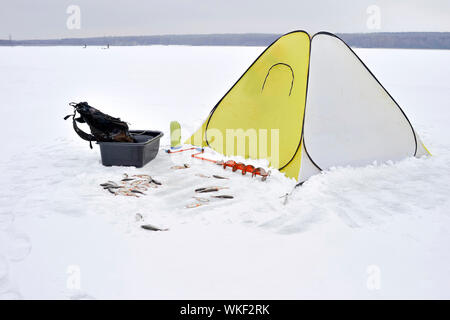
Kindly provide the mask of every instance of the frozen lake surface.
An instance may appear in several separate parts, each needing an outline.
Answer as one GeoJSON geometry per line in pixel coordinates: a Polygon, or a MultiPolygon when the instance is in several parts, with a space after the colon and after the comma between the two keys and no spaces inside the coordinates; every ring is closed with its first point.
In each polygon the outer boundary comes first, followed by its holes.
{"type": "Polygon", "coordinates": [[[212,47],[152,46],[148,47],[77,48],[73,47],[0,47],[0,113],[2,121],[2,159],[0,163],[3,181],[0,187],[0,298],[57,299],[175,298],[180,299],[250,298],[258,299],[335,298],[450,298],[450,50],[416,50],[358,49],[357,53],[401,106],[433,156],[419,159],[411,158],[396,163],[376,164],[361,168],[337,168],[313,177],[294,192],[285,206],[280,196],[291,190],[295,182],[276,172],[265,182],[232,173],[211,164],[195,161],[187,170],[170,170],[171,166],[191,160],[181,155],[169,155],[161,150],[155,160],[142,169],[101,166],[98,145],[93,150],[73,132],[70,122],[62,118],[73,111],[68,102],[87,101],[93,106],[129,122],[132,129],[151,129],[165,131],[162,148],[169,144],[169,121],[179,120],[186,138],[200,125],[215,104],[264,48],[246,47],[212,47]],[[150,174],[164,184],[141,198],[116,197],[101,189],[99,184],[108,180],[120,180],[124,172],[150,174]],[[196,188],[213,184],[228,186],[226,193],[236,196],[233,200],[212,200],[205,206],[187,209],[196,188]],[[169,227],[169,232],[152,232],[141,229],[142,221],[136,221],[137,212],[144,216],[144,222],[169,227]],[[199,175],[224,175],[231,179],[222,181],[205,178],[199,175]]]}

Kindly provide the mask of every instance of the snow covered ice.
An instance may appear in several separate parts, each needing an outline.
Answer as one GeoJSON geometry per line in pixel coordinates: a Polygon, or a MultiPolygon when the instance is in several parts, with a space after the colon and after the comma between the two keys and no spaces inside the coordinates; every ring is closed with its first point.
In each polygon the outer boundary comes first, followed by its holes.
{"type": "Polygon", "coordinates": [[[0,198],[0,298],[59,299],[172,298],[190,299],[229,298],[278,299],[305,298],[450,298],[450,128],[450,52],[443,50],[412,50],[356,49],[357,53],[401,106],[433,156],[372,165],[361,168],[336,168],[313,177],[293,192],[284,206],[282,196],[293,189],[295,182],[275,171],[265,183],[198,160],[192,161],[187,154],[169,155],[161,150],[156,159],[143,168],[102,167],[98,145],[93,150],[73,132],[70,122],[61,119],[72,111],[69,102],[87,101],[93,106],[130,123],[131,129],[151,129],[165,131],[161,149],[169,146],[169,122],[180,121],[185,139],[196,130],[215,104],[264,48],[152,46],[147,47],[113,47],[109,50],[91,47],[0,48],[0,109],[3,129],[0,198]],[[163,183],[162,187],[150,190],[141,198],[116,197],[98,187],[101,182],[120,179],[123,174],[149,174],[163,183]],[[184,208],[194,200],[194,189],[210,185],[229,186],[219,193],[234,195],[234,199],[211,199],[207,205],[192,209],[184,208]],[[143,222],[171,229],[167,232],[152,232],[139,228],[143,222]],[[189,169],[170,170],[171,165],[191,162],[189,169]],[[229,180],[207,179],[198,174],[226,176],[229,180]],[[143,216],[143,221],[136,221],[137,212],[143,216]]]}

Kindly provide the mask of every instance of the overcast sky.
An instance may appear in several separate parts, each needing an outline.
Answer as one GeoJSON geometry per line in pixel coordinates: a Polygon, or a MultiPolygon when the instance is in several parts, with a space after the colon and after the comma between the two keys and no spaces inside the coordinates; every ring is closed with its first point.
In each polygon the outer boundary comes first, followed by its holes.
{"type": "Polygon", "coordinates": [[[403,31],[450,31],[450,0],[307,0],[162,0],[0,0],[0,39],[6,39],[11,34],[13,39],[37,39],[71,37],[173,34],[244,33],[252,32],[261,33],[284,33],[301,28],[311,33],[323,30],[334,32],[380,32],[403,31]],[[80,8],[80,28],[68,29],[67,24],[68,18],[75,17],[66,11],[71,4],[80,8]]]}

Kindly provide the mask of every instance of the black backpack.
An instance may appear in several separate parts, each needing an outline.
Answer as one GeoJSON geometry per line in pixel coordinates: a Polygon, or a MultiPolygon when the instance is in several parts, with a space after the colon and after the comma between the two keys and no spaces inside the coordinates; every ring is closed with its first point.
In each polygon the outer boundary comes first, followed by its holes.
{"type": "Polygon", "coordinates": [[[130,135],[128,126],[126,122],[120,120],[120,118],[115,118],[101,112],[93,107],[89,106],[87,102],[73,103],[68,104],[74,108],[74,113],[63,118],[65,120],[71,117],[73,118],[73,127],[76,133],[83,139],[90,142],[90,146],[92,150],[92,141],[107,142],[135,142],[134,138],[130,135]],[[91,134],[89,134],[83,131],[77,126],[77,123],[87,123],[90,128],[91,134]],[[79,117],[75,117],[78,112],[79,117]]]}

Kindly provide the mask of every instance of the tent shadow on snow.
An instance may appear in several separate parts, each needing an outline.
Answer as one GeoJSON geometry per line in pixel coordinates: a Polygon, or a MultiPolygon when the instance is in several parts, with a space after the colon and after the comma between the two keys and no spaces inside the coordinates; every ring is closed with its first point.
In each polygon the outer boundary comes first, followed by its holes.
{"type": "Polygon", "coordinates": [[[412,156],[420,156],[429,154],[402,109],[350,47],[336,35],[326,32],[320,32],[311,37],[304,31],[294,31],[279,38],[260,55],[211,111],[205,122],[186,142],[193,145],[207,146],[224,155],[256,159],[267,159],[272,167],[277,168],[287,176],[302,181],[315,174],[335,166],[362,166],[375,162],[395,161],[412,156]]]}

